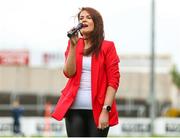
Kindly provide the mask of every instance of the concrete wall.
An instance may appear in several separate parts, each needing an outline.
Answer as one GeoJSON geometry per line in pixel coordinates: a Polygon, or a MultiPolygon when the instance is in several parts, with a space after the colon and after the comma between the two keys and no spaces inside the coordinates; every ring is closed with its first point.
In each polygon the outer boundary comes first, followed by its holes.
{"type": "Polygon", "coordinates": [[[24,66],[25,67],[20,67],[0,66],[0,91],[3,92],[5,91],[17,93],[42,93],[49,93],[53,95],[57,95],[59,91],[63,88],[67,80],[63,75],[62,73],[62,69],[58,69],[40,68],[31,68],[24,66]]]}

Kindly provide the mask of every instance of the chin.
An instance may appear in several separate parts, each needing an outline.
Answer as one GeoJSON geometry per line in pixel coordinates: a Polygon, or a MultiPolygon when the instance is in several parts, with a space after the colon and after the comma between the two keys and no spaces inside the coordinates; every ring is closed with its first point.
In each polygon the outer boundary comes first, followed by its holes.
{"type": "Polygon", "coordinates": [[[81,33],[85,36],[90,35],[91,32],[89,31],[84,31],[81,33]]]}

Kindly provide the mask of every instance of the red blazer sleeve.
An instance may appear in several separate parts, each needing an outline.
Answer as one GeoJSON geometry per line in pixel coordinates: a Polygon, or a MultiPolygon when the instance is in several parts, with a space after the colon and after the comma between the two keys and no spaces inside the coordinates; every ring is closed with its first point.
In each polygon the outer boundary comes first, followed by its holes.
{"type": "Polygon", "coordinates": [[[120,61],[118,56],[113,42],[112,42],[107,49],[106,58],[105,57],[106,62],[105,60],[107,74],[108,82],[108,86],[109,86],[113,87],[117,92],[118,86],[119,88],[120,75],[119,68],[119,64],[118,64],[120,61]]]}

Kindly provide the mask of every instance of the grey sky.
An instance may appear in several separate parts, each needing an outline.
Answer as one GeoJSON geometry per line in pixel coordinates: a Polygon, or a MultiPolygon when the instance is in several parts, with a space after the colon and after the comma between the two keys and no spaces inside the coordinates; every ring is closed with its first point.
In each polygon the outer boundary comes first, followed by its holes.
{"type": "MultiPolygon", "coordinates": [[[[64,52],[68,39],[65,33],[72,27],[78,23],[74,21],[74,17],[78,11],[78,8],[85,6],[93,7],[100,11],[104,19],[106,39],[114,41],[119,54],[148,54],[150,51],[150,4],[151,0],[116,0],[112,1],[106,0],[101,1],[99,0],[32,0],[0,0],[0,49],[20,49],[24,48],[33,51],[57,51],[64,52]]],[[[171,54],[173,62],[177,64],[180,69],[180,55],[178,51],[180,51],[180,0],[155,0],[157,9],[156,10],[156,53],[165,54],[171,54]]]]}

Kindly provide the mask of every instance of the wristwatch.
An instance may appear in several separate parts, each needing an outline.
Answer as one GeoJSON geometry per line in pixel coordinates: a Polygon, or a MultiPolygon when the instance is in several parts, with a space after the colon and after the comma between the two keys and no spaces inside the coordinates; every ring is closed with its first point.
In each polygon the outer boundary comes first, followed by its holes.
{"type": "Polygon", "coordinates": [[[111,112],[111,106],[107,105],[104,105],[103,108],[104,109],[109,112],[111,112]]]}

